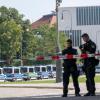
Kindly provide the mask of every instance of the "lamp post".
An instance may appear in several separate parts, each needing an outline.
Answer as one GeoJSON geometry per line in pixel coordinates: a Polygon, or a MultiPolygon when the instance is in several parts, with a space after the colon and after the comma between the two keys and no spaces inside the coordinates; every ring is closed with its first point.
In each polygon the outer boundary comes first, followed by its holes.
{"type": "MultiPolygon", "coordinates": [[[[60,5],[60,3],[63,1],[61,0],[56,0],[56,26],[57,36],[57,40],[56,38],[57,42],[57,43],[56,47],[57,45],[56,50],[57,55],[61,50],[60,49],[59,36],[58,23],[58,9],[60,5]]],[[[56,83],[63,81],[62,80],[62,65],[61,60],[57,60],[56,63],[56,83]]]]}

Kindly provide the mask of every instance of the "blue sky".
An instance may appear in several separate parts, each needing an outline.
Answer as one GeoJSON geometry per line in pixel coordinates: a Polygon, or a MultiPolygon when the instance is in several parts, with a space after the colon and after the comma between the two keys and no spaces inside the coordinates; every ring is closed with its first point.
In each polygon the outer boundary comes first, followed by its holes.
{"type": "MultiPolygon", "coordinates": [[[[51,13],[51,11],[54,11],[55,9],[55,1],[57,0],[0,0],[0,6],[4,6],[9,7],[16,8],[20,13],[25,15],[25,18],[32,20],[30,21],[33,22],[37,20],[43,16],[43,15],[51,13]]],[[[100,4],[100,0],[63,0],[62,4],[60,5],[65,7],[68,6],[78,6],[76,5],[80,6],[83,5],[81,6],[89,5],[93,5],[97,4],[96,5],[100,4]]]]}

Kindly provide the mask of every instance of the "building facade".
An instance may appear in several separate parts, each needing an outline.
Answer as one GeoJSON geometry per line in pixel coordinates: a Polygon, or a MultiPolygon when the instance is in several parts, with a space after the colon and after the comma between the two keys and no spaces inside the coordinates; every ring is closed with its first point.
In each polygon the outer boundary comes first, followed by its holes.
{"type": "Polygon", "coordinates": [[[84,33],[88,33],[90,37],[97,45],[97,49],[100,50],[100,38],[99,40],[100,36],[100,6],[86,6],[82,7],[63,7],[59,8],[58,19],[58,27],[59,31],[61,31],[65,32],[67,36],[71,38],[73,42],[73,46],[78,46],[84,41],[82,41],[80,36],[84,33]]]}

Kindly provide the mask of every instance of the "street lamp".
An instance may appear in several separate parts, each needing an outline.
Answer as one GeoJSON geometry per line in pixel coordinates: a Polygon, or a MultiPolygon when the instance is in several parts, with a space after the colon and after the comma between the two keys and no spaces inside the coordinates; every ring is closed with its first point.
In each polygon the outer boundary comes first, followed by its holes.
{"type": "MultiPolygon", "coordinates": [[[[60,2],[61,4],[62,0],[56,0],[56,24],[57,38],[57,43],[56,47],[57,45],[56,50],[57,54],[62,51],[60,49],[59,36],[58,23],[58,9],[60,5],[60,2]]],[[[56,63],[56,83],[63,81],[62,80],[62,65],[61,60],[57,60],[56,63]]]]}
{"type": "Polygon", "coordinates": [[[60,50],[59,36],[58,23],[58,9],[60,5],[60,3],[63,1],[61,0],[56,0],[56,25],[57,37],[57,45],[60,50]]]}

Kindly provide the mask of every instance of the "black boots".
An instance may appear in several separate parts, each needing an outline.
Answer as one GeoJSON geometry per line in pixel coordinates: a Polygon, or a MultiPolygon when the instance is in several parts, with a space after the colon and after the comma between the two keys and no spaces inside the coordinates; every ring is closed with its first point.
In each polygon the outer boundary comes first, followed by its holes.
{"type": "Polygon", "coordinates": [[[82,96],[78,93],[74,95],[78,97],[79,96],[82,96]]]}
{"type": "Polygon", "coordinates": [[[67,97],[68,90],[64,88],[63,89],[63,93],[62,97],[67,97]]]}
{"type": "Polygon", "coordinates": [[[67,94],[63,94],[62,97],[67,97],[67,94]]]}
{"type": "MultiPolygon", "coordinates": [[[[67,97],[67,94],[63,94],[62,97],[67,97]]],[[[82,95],[78,94],[80,93],[74,95],[77,96],[77,97],[82,95]]]]}
{"type": "Polygon", "coordinates": [[[89,92],[84,95],[85,96],[95,96],[95,93],[91,93],[89,92]]]}

